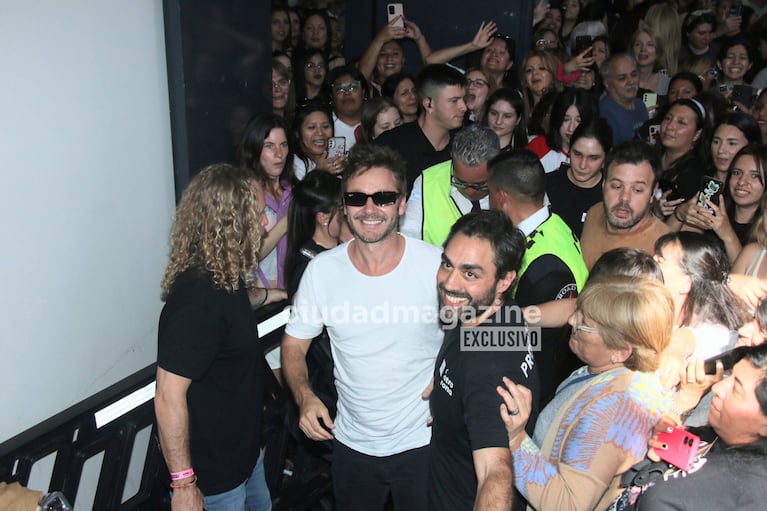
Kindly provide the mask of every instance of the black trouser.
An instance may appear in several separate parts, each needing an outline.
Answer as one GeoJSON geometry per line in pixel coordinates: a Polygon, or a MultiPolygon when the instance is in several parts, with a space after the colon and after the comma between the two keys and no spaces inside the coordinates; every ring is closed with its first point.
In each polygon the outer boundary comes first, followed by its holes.
{"type": "Polygon", "coordinates": [[[428,453],[428,445],[423,447],[384,457],[370,456],[351,449],[336,440],[333,444],[332,476],[337,511],[382,511],[389,495],[391,495],[394,511],[421,511],[427,509],[428,453]]]}

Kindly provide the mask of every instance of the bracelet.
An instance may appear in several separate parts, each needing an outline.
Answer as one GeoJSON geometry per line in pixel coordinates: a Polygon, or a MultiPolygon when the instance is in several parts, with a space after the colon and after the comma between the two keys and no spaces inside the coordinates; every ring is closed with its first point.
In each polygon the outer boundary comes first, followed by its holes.
{"type": "Polygon", "coordinates": [[[678,221],[684,225],[686,222],[678,216],[678,212],[677,214],[678,208],[675,208],[673,212],[673,215],[676,219],[678,221]]]}
{"type": "Polygon", "coordinates": [[[190,481],[183,483],[171,482],[170,487],[171,489],[175,490],[179,489],[183,489],[191,487],[195,485],[197,481],[197,477],[195,474],[190,481]]]}
{"type": "Polygon", "coordinates": [[[185,479],[194,476],[195,473],[192,467],[191,468],[176,472],[172,472],[170,475],[172,481],[176,481],[181,479],[185,479]]]}
{"type": "Polygon", "coordinates": [[[257,305],[258,307],[263,306],[266,302],[268,298],[268,288],[263,288],[265,292],[263,300],[257,305]]]}

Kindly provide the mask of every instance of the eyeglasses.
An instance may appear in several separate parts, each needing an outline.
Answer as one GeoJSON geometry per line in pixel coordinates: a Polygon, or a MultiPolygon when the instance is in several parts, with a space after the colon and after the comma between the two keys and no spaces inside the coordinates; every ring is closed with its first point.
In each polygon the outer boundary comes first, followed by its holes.
{"type": "Polygon", "coordinates": [[[333,91],[337,94],[346,94],[347,92],[351,92],[355,91],[361,87],[361,82],[357,80],[347,83],[343,83],[333,86],[333,91]]]}
{"type": "Polygon", "coordinates": [[[320,62],[318,63],[308,62],[306,63],[305,64],[305,68],[308,69],[323,69],[326,67],[325,63],[320,62]]]}
{"type": "Polygon", "coordinates": [[[273,89],[275,88],[282,89],[286,88],[290,84],[290,80],[286,79],[281,79],[276,81],[272,81],[272,85],[273,89]]]}
{"type": "Polygon", "coordinates": [[[383,207],[389,206],[395,204],[400,195],[398,192],[392,191],[380,191],[372,194],[368,194],[361,192],[348,192],[344,194],[344,202],[346,206],[358,207],[362,207],[366,205],[369,198],[371,198],[376,206],[383,207]]]}
{"type": "Polygon", "coordinates": [[[579,324],[578,319],[582,314],[577,311],[574,314],[574,319],[572,327],[573,334],[576,334],[579,330],[587,333],[600,334],[600,330],[597,328],[587,326],[583,324],[579,324]]]}
{"type": "Polygon", "coordinates": [[[480,78],[476,79],[468,79],[467,77],[467,83],[469,87],[475,86],[480,88],[485,87],[489,85],[488,81],[485,80],[480,78]]]}
{"type": "Polygon", "coordinates": [[[485,192],[489,191],[489,186],[488,188],[487,182],[477,183],[467,183],[461,180],[454,175],[454,169],[451,161],[451,176],[450,181],[453,186],[459,189],[472,189],[479,192],[485,192]]]}

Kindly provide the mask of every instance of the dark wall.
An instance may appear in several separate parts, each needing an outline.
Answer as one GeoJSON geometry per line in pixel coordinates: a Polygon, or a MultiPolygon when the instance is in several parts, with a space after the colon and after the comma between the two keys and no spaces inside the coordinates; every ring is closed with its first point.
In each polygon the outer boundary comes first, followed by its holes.
{"type": "Polygon", "coordinates": [[[256,113],[271,110],[271,2],[264,0],[164,0],[167,60],[177,199],[181,195],[191,177],[209,163],[232,160],[237,142],[249,118],[256,113]]]}
{"type": "MultiPolygon", "coordinates": [[[[237,141],[249,118],[256,113],[271,110],[271,2],[266,0],[163,0],[176,189],[178,199],[192,176],[209,163],[232,160],[237,141]]],[[[488,0],[417,0],[403,3],[405,16],[418,24],[434,49],[461,44],[472,39],[482,20],[493,20],[499,25],[499,33],[513,37],[518,42],[515,62],[519,63],[530,45],[533,2],[528,1],[488,0]]],[[[386,22],[386,5],[390,2],[349,0],[347,4],[345,49],[347,61],[360,57],[374,36],[386,22]]],[[[406,71],[415,74],[421,69],[420,58],[414,42],[405,42],[406,71]]],[[[460,66],[465,65],[465,58],[454,62],[460,66]]]]}
{"type": "MultiPolygon", "coordinates": [[[[517,43],[515,62],[521,63],[523,57],[530,48],[531,35],[533,1],[483,0],[416,0],[402,2],[405,17],[414,21],[421,29],[433,50],[470,41],[483,21],[496,21],[500,34],[511,36],[517,43]]],[[[373,2],[347,1],[347,11],[345,48],[347,60],[357,58],[362,54],[372,38],[387,21],[386,8],[388,1],[374,0],[373,2]]],[[[405,43],[406,71],[415,74],[420,68],[420,57],[413,41],[405,43]]],[[[459,59],[453,63],[463,67],[465,59],[459,59]]]]}

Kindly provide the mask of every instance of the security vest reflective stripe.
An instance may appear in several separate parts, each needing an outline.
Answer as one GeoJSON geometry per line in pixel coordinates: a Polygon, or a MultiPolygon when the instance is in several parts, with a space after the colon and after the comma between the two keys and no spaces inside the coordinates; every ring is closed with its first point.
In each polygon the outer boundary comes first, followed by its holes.
{"type": "Polygon", "coordinates": [[[516,295],[517,285],[530,265],[541,256],[551,254],[561,259],[570,270],[574,277],[579,294],[584,285],[588,276],[588,270],[582,257],[579,241],[564,221],[557,215],[552,213],[549,218],[534,230],[531,235],[526,237],[526,249],[514,288],[514,295],[516,295]]]}

